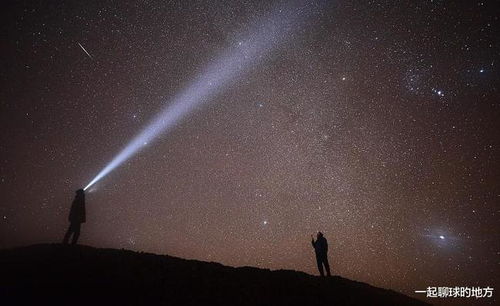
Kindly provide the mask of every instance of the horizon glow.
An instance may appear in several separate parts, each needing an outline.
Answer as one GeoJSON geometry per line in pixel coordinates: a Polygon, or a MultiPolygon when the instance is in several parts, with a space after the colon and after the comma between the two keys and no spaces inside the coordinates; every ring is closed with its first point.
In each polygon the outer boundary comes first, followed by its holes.
{"type": "Polygon", "coordinates": [[[200,74],[182,91],[173,98],[170,103],[153,118],[148,125],[125,146],[83,189],[86,190],[152,142],[159,135],[168,131],[177,123],[199,106],[213,98],[225,88],[231,85],[248,70],[250,66],[262,60],[292,36],[291,32],[310,11],[306,6],[297,4],[292,7],[283,8],[279,7],[266,17],[256,21],[248,32],[244,39],[240,40],[231,48],[206,66],[200,74]]]}

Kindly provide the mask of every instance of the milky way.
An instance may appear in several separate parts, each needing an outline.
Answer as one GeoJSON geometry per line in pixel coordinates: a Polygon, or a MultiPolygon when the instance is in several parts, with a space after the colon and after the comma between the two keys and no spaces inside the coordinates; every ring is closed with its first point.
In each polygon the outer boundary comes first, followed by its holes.
{"type": "Polygon", "coordinates": [[[0,132],[0,247],[60,241],[67,227],[67,214],[76,189],[84,187],[126,145],[229,49],[255,48],[247,34],[277,7],[295,7],[308,17],[290,22],[289,35],[273,52],[259,52],[260,57],[241,74],[216,91],[202,108],[197,106],[172,128],[87,191],[87,221],[82,228],[81,243],[99,247],[124,248],[216,262],[236,266],[248,265],[274,269],[292,269],[317,274],[309,236],[321,229],[330,243],[330,262],[334,274],[411,294],[428,286],[500,286],[498,273],[500,197],[498,59],[498,10],[488,1],[468,1],[466,5],[441,1],[412,1],[404,5],[378,1],[311,1],[304,6],[296,2],[244,1],[100,2],[66,1],[62,3],[27,2],[6,4],[1,23],[7,37],[1,51],[0,132]]]}

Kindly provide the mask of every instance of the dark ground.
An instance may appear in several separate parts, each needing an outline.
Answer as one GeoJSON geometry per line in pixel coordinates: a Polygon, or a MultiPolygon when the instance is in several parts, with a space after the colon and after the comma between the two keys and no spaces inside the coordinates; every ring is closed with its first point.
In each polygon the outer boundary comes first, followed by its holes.
{"type": "Polygon", "coordinates": [[[7,305],[427,305],[422,302],[390,290],[382,289],[336,276],[328,279],[313,276],[300,272],[285,270],[273,271],[248,267],[237,268],[227,267],[220,264],[182,259],[168,256],[113,249],[99,249],[86,246],[70,246],[42,244],[0,251],[0,305],[7,305]]]}

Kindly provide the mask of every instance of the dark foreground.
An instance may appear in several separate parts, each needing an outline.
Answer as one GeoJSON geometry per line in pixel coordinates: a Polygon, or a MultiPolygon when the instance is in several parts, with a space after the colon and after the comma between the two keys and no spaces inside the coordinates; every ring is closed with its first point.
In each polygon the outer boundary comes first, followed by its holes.
{"type": "Polygon", "coordinates": [[[112,249],[98,249],[86,246],[67,246],[55,245],[39,245],[0,251],[0,305],[274,305],[427,305],[422,302],[392,291],[337,277],[323,279],[300,272],[283,270],[273,271],[248,267],[238,268],[227,267],[220,264],[188,260],[167,256],[112,249]]]}

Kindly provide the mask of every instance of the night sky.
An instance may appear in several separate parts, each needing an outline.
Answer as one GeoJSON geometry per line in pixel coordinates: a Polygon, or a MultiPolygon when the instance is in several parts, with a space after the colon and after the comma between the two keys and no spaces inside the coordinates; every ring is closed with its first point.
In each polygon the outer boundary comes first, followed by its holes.
{"type": "Polygon", "coordinates": [[[299,2],[241,1],[176,1],[10,1],[2,4],[2,46],[0,50],[0,248],[61,241],[68,224],[67,217],[75,190],[83,187],[208,66],[227,52],[252,47],[245,35],[267,18],[287,24],[287,36],[272,40],[273,48],[259,54],[258,58],[192,112],[90,188],[86,195],[87,221],[82,227],[81,243],[98,247],[124,248],[240,266],[247,265],[273,269],[292,269],[317,274],[310,236],[321,230],[328,240],[333,274],[410,294],[430,286],[492,286],[499,291],[500,225],[500,182],[499,11],[492,1],[319,1],[299,2]],[[287,9],[298,19],[288,24],[287,9]]]}

